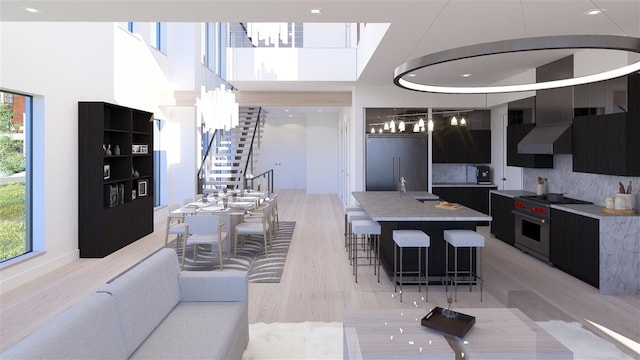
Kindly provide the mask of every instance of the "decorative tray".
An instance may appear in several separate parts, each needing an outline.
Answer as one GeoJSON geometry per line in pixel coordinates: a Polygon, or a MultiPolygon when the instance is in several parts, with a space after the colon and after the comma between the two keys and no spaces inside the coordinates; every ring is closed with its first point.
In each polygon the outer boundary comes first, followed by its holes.
{"type": "Polygon", "coordinates": [[[605,207],[604,206],[603,210],[605,213],[619,215],[635,215],[635,209],[625,210],[610,209],[605,207]]]}
{"type": "Polygon", "coordinates": [[[475,317],[458,312],[456,312],[457,316],[456,318],[452,319],[445,318],[442,314],[443,308],[439,307],[434,307],[427,315],[421,319],[421,325],[427,327],[452,335],[463,338],[475,323],[475,317]]]}
{"type": "Polygon", "coordinates": [[[439,203],[435,205],[435,207],[445,209],[453,210],[458,209],[463,207],[459,204],[455,203],[451,203],[443,201],[440,201],[439,203]]]}

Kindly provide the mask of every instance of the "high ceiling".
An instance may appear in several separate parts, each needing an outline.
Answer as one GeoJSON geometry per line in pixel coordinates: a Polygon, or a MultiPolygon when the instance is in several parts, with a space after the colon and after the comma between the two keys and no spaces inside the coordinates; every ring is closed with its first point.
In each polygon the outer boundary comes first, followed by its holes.
{"type": "MultiPolygon", "coordinates": [[[[274,82],[244,83],[238,86],[241,90],[270,91],[343,91],[354,86],[391,86],[394,68],[404,62],[423,55],[462,46],[500,40],[538,36],[584,34],[611,35],[640,37],[640,0],[324,0],[286,0],[278,1],[256,0],[123,0],[117,1],[95,0],[32,0],[0,0],[0,21],[92,21],[241,22],[327,22],[390,23],[390,28],[359,78],[354,82],[274,82]],[[600,15],[584,15],[594,9],[604,10],[600,15]],[[36,8],[38,13],[27,13],[25,6],[36,8]],[[310,9],[320,9],[320,14],[312,14],[310,9]]],[[[442,66],[429,75],[441,81],[450,83],[471,82],[495,82],[566,56],[566,52],[543,52],[504,60],[490,57],[472,62],[473,71],[465,71],[465,63],[442,66]],[[470,72],[472,76],[462,79],[460,74],[470,72]]]]}

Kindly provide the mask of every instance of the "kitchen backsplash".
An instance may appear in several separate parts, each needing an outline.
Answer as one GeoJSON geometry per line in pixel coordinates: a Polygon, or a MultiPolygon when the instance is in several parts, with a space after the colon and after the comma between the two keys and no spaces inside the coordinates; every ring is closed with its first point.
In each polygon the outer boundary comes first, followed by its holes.
{"type": "Polygon", "coordinates": [[[604,206],[606,197],[611,196],[615,196],[618,190],[618,183],[622,182],[626,187],[631,180],[633,187],[633,192],[636,198],[635,203],[640,204],[640,177],[630,177],[606,175],[573,172],[573,156],[569,154],[554,155],[554,169],[541,169],[525,168],[523,172],[523,184],[524,190],[536,192],[537,184],[537,177],[540,176],[548,179],[547,188],[547,192],[552,193],[563,193],[567,196],[593,202],[595,204],[604,206]]]}
{"type": "Polygon", "coordinates": [[[434,163],[432,166],[432,182],[436,184],[441,183],[476,183],[476,167],[471,165],[463,164],[434,163]]]}

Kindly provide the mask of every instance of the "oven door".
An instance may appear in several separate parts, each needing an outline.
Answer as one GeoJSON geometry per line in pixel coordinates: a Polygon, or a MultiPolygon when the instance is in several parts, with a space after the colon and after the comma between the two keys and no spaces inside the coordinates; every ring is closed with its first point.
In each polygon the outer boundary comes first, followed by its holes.
{"type": "Polygon", "coordinates": [[[550,227],[549,220],[535,217],[514,210],[513,212],[515,216],[515,246],[519,249],[532,255],[544,261],[549,262],[550,242],[550,227]]]}

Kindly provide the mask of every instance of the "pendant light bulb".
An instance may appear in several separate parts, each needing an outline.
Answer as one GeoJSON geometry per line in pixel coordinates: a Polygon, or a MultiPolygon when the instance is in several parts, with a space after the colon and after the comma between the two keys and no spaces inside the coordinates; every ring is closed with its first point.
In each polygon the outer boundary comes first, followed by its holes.
{"type": "Polygon", "coordinates": [[[424,119],[422,118],[420,118],[417,124],[421,129],[424,129],[425,123],[424,124],[424,119]]]}
{"type": "Polygon", "coordinates": [[[383,132],[383,128],[380,128],[378,132],[380,134],[384,133],[383,132]]]}
{"type": "Polygon", "coordinates": [[[375,128],[373,127],[371,127],[370,132],[371,134],[375,134],[375,128]]]}
{"type": "Polygon", "coordinates": [[[434,129],[434,124],[433,120],[429,119],[427,125],[428,132],[432,132],[434,129]]]}
{"type": "Polygon", "coordinates": [[[460,124],[461,126],[465,126],[467,125],[465,117],[463,116],[460,120],[460,124]]]}
{"type": "Polygon", "coordinates": [[[391,120],[389,126],[392,133],[395,133],[395,121],[393,120],[391,120]]]}
{"type": "Polygon", "coordinates": [[[389,130],[389,124],[390,123],[386,122],[384,124],[384,130],[387,131],[389,130]]]}
{"type": "Polygon", "coordinates": [[[421,128],[420,127],[418,123],[416,123],[415,125],[414,123],[413,132],[419,132],[421,128]]]}
{"type": "Polygon", "coordinates": [[[451,126],[458,126],[458,122],[456,116],[453,116],[451,119],[451,126]]]}
{"type": "Polygon", "coordinates": [[[404,121],[400,121],[399,125],[398,127],[400,132],[404,132],[405,130],[405,125],[404,121]]]}

